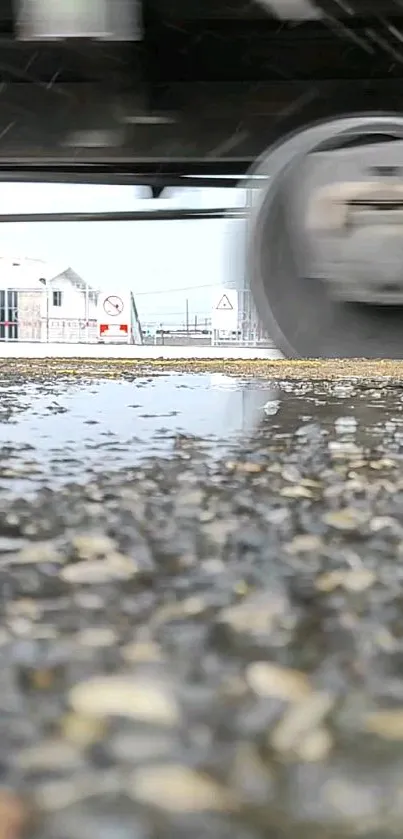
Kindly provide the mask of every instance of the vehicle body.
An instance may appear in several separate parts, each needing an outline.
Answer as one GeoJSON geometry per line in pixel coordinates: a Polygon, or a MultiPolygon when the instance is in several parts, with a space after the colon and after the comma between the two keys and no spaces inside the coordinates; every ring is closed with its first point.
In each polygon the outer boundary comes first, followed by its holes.
{"type": "Polygon", "coordinates": [[[1,58],[0,63],[0,172],[3,179],[42,179],[149,184],[157,197],[166,185],[186,185],[235,185],[247,174],[249,242],[247,272],[263,318],[281,349],[288,355],[338,355],[403,356],[400,309],[403,299],[403,258],[400,178],[403,156],[403,5],[396,0],[244,0],[97,0],[91,6],[67,0],[10,0],[2,5],[0,21],[1,58]],[[334,226],[334,208],[343,206],[338,229],[334,226]],[[347,123],[337,120],[352,114],[358,117],[347,123]],[[297,130],[287,147],[282,140],[297,130]],[[319,121],[320,125],[304,134],[306,128],[319,121]]]}

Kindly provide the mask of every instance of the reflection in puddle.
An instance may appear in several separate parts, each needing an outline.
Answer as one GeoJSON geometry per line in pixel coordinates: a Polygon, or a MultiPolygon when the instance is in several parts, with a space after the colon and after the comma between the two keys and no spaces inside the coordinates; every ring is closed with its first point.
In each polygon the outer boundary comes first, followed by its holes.
{"type": "Polygon", "coordinates": [[[303,438],[315,423],[336,447],[346,439],[377,447],[384,436],[397,452],[403,439],[402,403],[400,390],[385,386],[368,388],[356,383],[284,382],[244,379],[215,374],[162,374],[129,380],[71,381],[50,380],[40,384],[35,383],[3,385],[0,406],[0,444],[3,456],[0,472],[0,487],[19,490],[73,480],[80,481],[93,472],[113,470],[121,466],[132,466],[151,455],[167,456],[172,452],[178,435],[190,435],[200,440],[210,457],[225,456],[233,450],[239,440],[262,439],[263,444],[274,437],[279,440],[295,435],[303,438]]]}

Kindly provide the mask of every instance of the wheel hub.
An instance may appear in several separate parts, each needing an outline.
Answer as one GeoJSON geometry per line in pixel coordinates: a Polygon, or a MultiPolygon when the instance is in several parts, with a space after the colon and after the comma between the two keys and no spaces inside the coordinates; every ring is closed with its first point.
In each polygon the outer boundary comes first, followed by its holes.
{"type": "Polygon", "coordinates": [[[329,294],[340,301],[384,305],[403,305],[403,183],[388,184],[388,179],[375,181],[337,183],[314,192],[306,227],[312,241],[312,248],[316,249],[317,272],[328,286],[329,294]]]}

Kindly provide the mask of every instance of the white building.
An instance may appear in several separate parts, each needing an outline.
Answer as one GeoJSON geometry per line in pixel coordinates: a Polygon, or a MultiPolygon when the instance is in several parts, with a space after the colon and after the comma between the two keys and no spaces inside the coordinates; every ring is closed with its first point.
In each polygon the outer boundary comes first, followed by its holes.
{"type": "Polygon", "coordinates": [[[0,256],[0,340],[78,342],[97,341],[97,304],[98,292],[92,288],[70,267],[61,269],[42,260],[26,257],[0,256]]]}

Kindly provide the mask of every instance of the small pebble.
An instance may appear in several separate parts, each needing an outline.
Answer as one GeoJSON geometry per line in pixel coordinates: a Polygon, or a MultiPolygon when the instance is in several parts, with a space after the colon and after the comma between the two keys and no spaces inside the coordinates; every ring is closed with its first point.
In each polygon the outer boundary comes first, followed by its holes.
{"type": "Polygon", "coordinates": [[[366,590],[372,586],[376,581],[376,575],[368,569],[363,568],[359,568],[354,570],[336,570],[324,573],[315,580],[315,585],[318,590],[324,592],[331,592],[339,587],[343,588],[347,591],[356,592],[361,592],[366,590]]]}
{"type": "Polygon", "coordinates": [[[366,715],[364,722],[364,728],[369,732],[375,734],[383,739],[397,742],[403,740],[403,709],[398,708],[376,711],[366,715]]]}
{"type": "Polygon", "coordinates": [[[375,533],[388,529],[395,530],[399,529],[399,523],[397,519],[393,517],[389,516],[376,516],[371,519],[369,526],[371,531],[375,533]]]}
{"type": "Polygon", "coordinates": [[[90,560],[107,557],[110,553],[114,553],[116,550],[116,545],[114,541],[105,535],[93,534],[88,534],[76,535],[72,540],[72,546],[78,557],[83,560],[90,560]]]}
{"type": "Polygon", "coordinates": [[[337,418],[335,422],[335,428],[337,433],[343,434],[348,433],[350,434],[355,432],[357,428],[357,421],[355,417],[346,416],[337,418]]]}
{"type": "Polygon", "coordinates": [[[355,530],[368,521],[368,516],[353,508],[346,508],[336,511],[328,512],[323,516],[323,520],[326,524],[335,529],[346,532],[350,532],[355,530]]]}
{"type": "Polygon", "coordinates": [[[121,786],[119,775],[116,771],[96,773],[76,773],[66,780],[53,780],[39,785],[35,792],[35,801],[38,807],[45,812],[55,812],[89,798],[99,796],[115,795],[119,793],[121,786]]]}
{"type": "Polygon", "coordinates": [[[342,586],[348,591],[355,592],[365,591],[376,583],[376,575],[368,569],[364,568],[357,568],[357,569],[349,571],[344,575],[342,586]]]}
{"type": "Polygon", "coordinates": [[[127,580],[135,576],[138,570],[134,561],[123,555],[115,553],[111,555],[106,559],[85,560],[65,566],[61,573],[61,577],[68,582],[74,584],[101,584],[116,580],[127,580]]]}
{"type": "Polygon", "coordinates": [[[286,550],[289,554],[294,555],[301,553],[315,553],[320,551],[324,548],[324,543],[321,537],[313,534],[302,534],[297,536],[289,543],[285,546],[286,550]]]}
{"type": "Polygon", "coordinates": [[[330,453],[335,461],[339,461],[342,462],[346,460],[351,460],[351,458],[356,458],[362,455],[362,448],[351,442],[337,440],[329,441],[328,448],[330,453]]]}
{"type": "Polygon", "coordinates": [[[296,746],[296,758],[305,762],[313,762],[322,761],[326,759],[330,753],[333,745],[333,741],[329,732],[324,728],[317,728],[306,735],[296,746]]]}
{"type": "Polygon", "coordinates": [[[173,726],[179,722],[180,716],[178,705],[171,693],[166,686],[150,680],[120,676],[106,676],[93,678],[78,684],[70,691],[69,698],[70,705],[76,713],[98,717],[121,716],[155,724],[173,726]]]}
{"type": "Polygon", "coordinates": [[[107,647],[117,643],[118,641],[118,634],[110,627],[88,627],[77,634],[74,641],[80,646],[87,646],[96,648],[99,647],[107,647]]]}
{"type": "Polygon", "coordinates": [[[279,412],[281,405],[281,401],[277,400],[272,399],[274,400],[270,400],[263,406],[263,410],[266,416],[274,416],[279,412]]]}
{"type": "Polygon", "coordinates": [[[253,474],[262,472],[263,468],[260,464],[252,462],[235,462],[229,461],[226,465],[228,469],[240,472],[248,473],[253,474]]]}
{"type": "Polygon", "coordinates": [[[280,495],[286,498],[295,499],[301,498],[309,499],[313,497],[312,491],[307,487],[301,484],[300,485],[285,487],[280,491],[280,495]]]}
{"type": "Polygon", "coordinates": [[[47,563],[54,563],[59,564],[64,562],[63,556],[58,550],[54,544],[50,542],[39,542],[24,546],[18,553],[7,555],[7,565],[25,565],[47,563]]]}
{"type": "Polygon", "coordinates": [[[269,632],[277,621],[283,616],[286,608],[286,601],[282,593],[272,592],[268,591],[258,594],[254,594],[235,605],[224,609],[220,614],[220,620],[232,628],[235,632],[249,634],[256,634],[269,632]]]}
{"type": "Polygon", "coordinates": [[[138,801],[172,813],[191,813],[209,811],[227,812],[236,809],[236,805],[229,792],[211,779],[185,766],[167,763],[136,770],[128,780],[127,787],[129,793],[138,801]]]}
{"type": "Polygon", "coordinates": [[[55,740],[45,741],[38,745],[21,752],[18,758],[18,763],[21,768],[25,770],[52,770],[63,769],[70,770],[80,764],[81,760],[80,753],[71,743],[56,739],[55,740]]]}
{"type": "Polygon", "coordinates": [[[285,668],[266,662],[256,662],[248,666],[246,673],[246,679],[249,685],[258,696],[265,697],[271,697],[281,699],[285,701],[297,701],[311,693],[311,687],[308,678],[301,672],[285,668]]]}
{"type": "Polygon", "coordinates": [[[107,728],[103,719],[98,719],[94,716],[72,713],[68,713],[61,719],[61,731],[64,737],[78,747],[85,748],[100,740],[105,736],[107,728]]]}
{"type": "Polygon", "coordinates": [[[324,719],[334,706],[334,699],[331,695],[324,693],[313,693],[312,695],[304,699],[289,706],[281,720],[270,734],[269,738],[271,744],[276,751],[281,752],[296,751],[300,743],[308,733],[320,726],[324,719]]]}
{"type": "Polygon", "coordinates": [[[125,661],[133,663],[159,663],[164,661],[162,651],[158,644],[151,641],[149,642],[139,642],[133,642],[121,647],[121,655],[125,661]]]}

